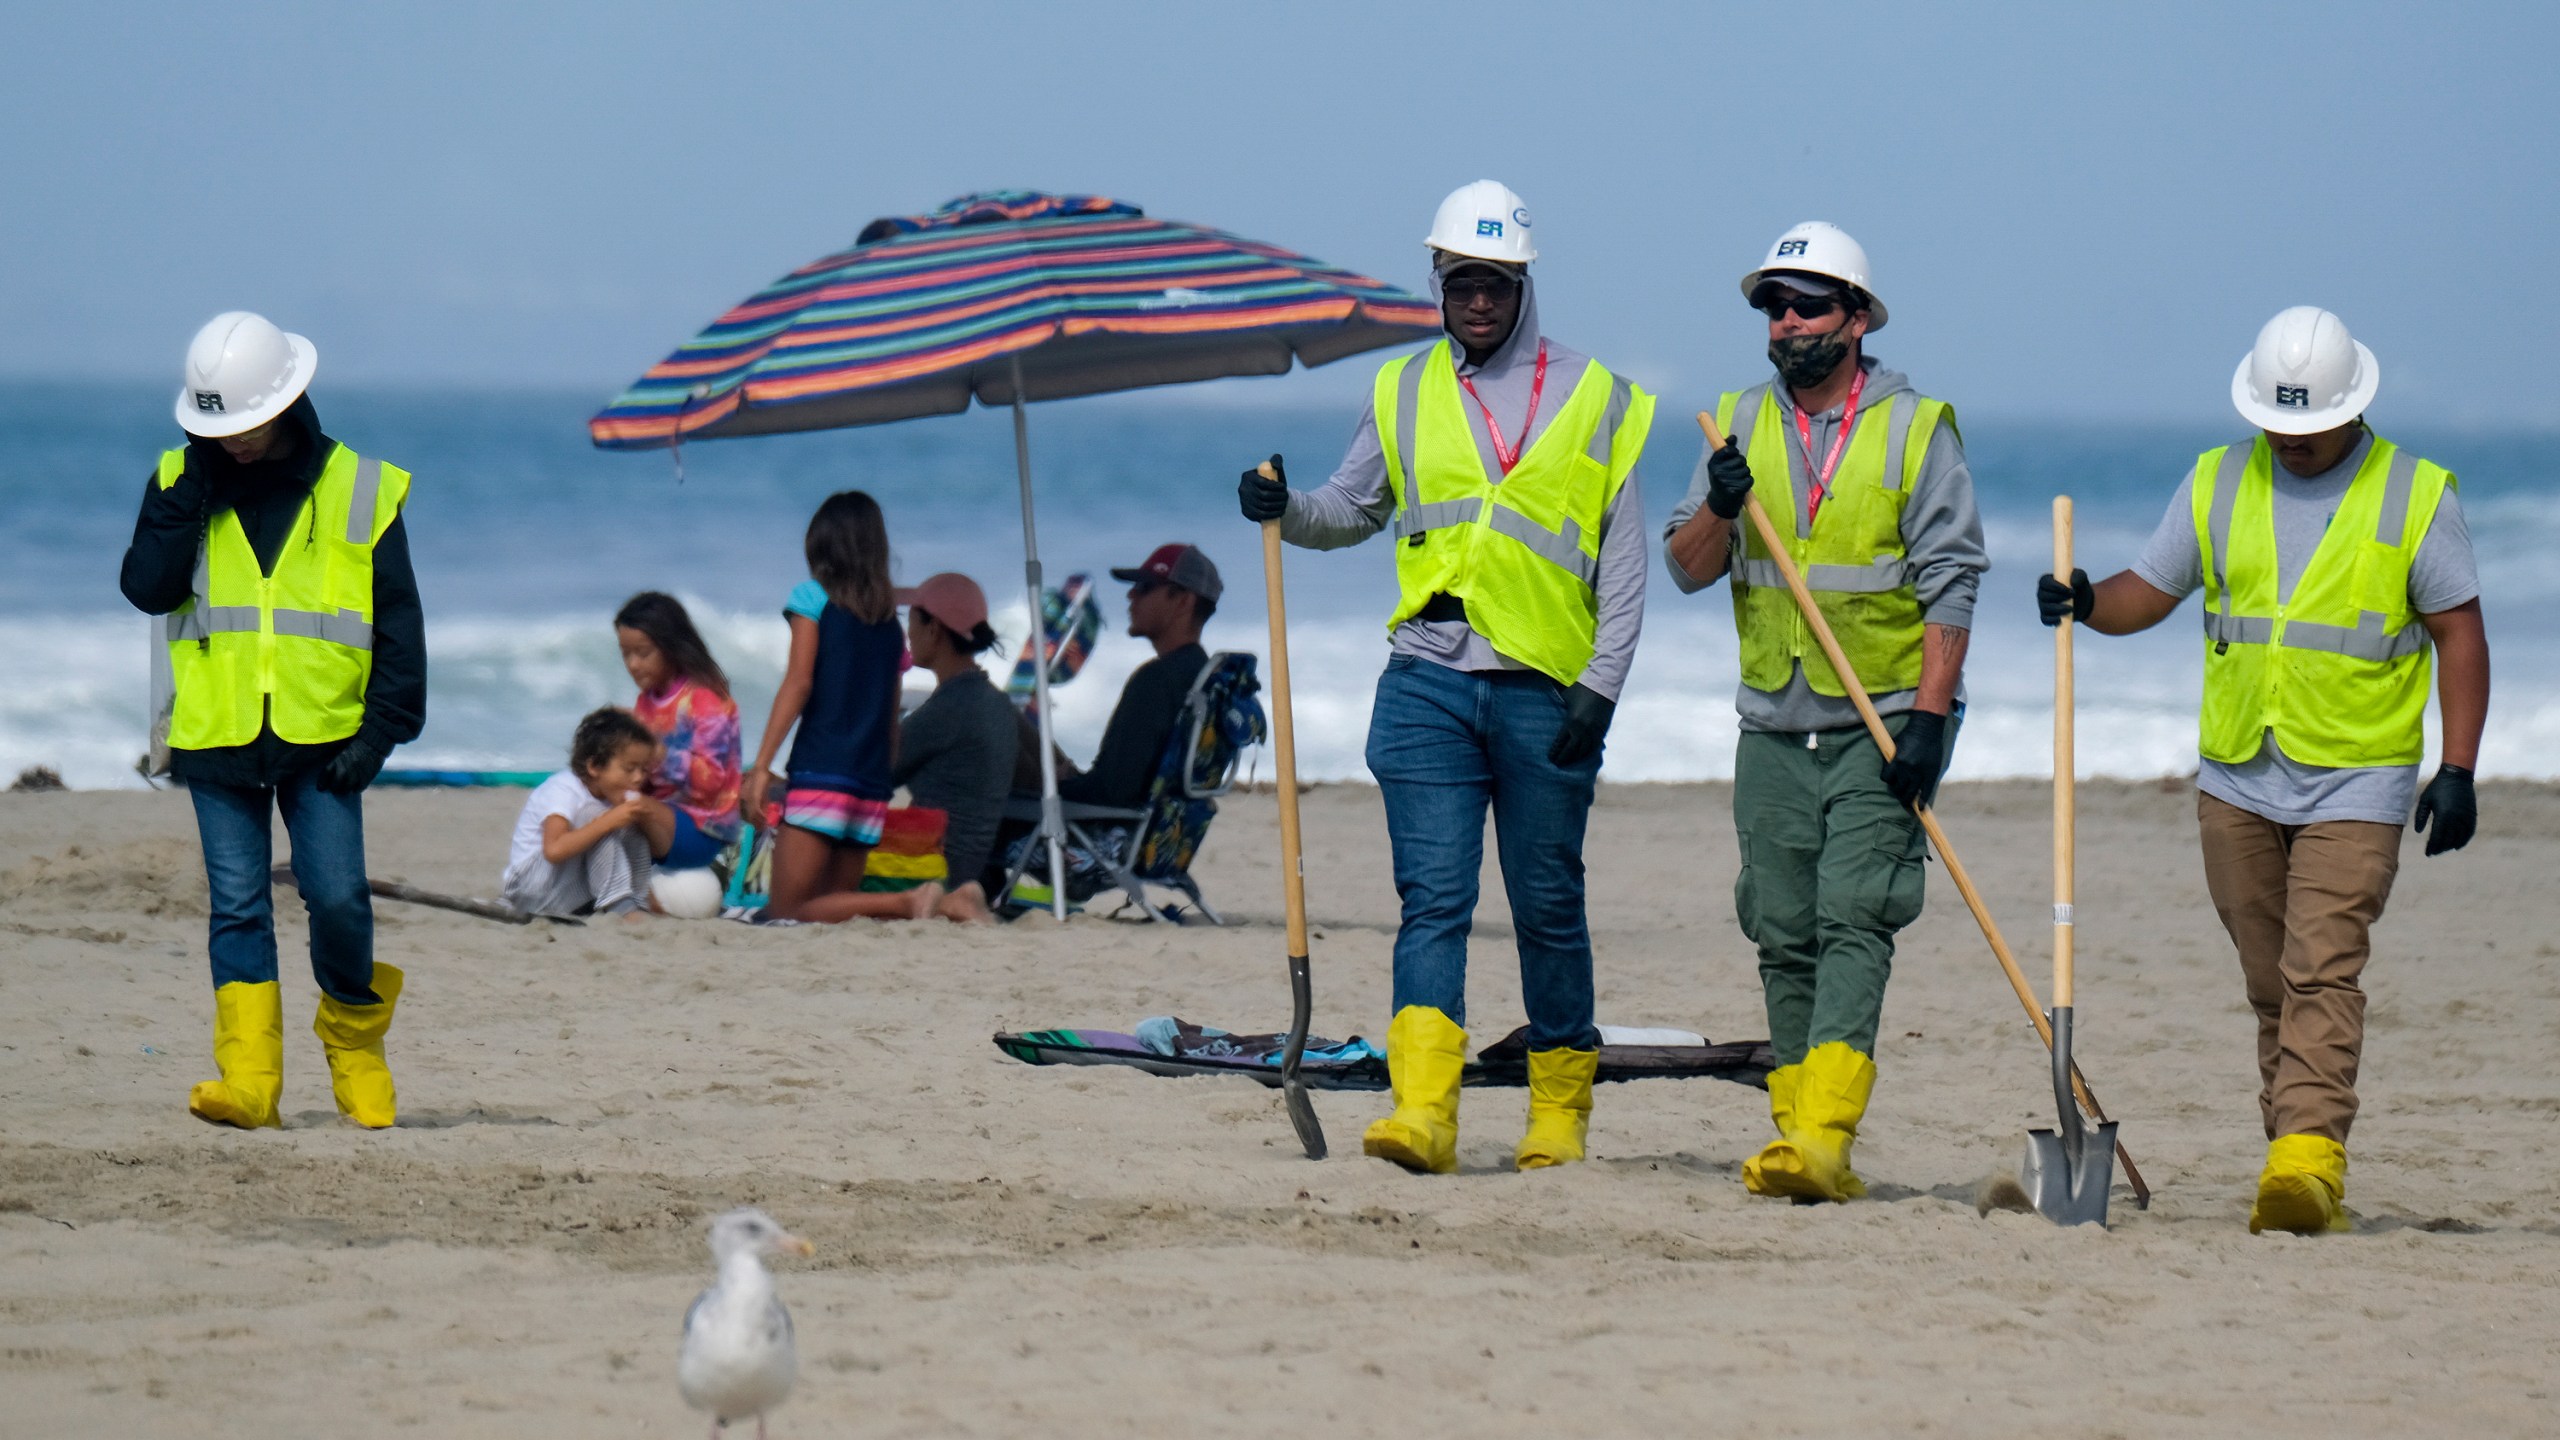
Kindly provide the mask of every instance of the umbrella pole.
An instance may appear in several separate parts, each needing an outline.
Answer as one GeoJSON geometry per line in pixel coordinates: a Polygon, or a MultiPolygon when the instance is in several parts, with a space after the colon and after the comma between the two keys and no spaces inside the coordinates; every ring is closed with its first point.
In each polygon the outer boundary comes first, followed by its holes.
{"type": "Polygon", "coordinates": [[[1029,617],[1035,660],[1035,696],[1042,782],[1041,821],[1035,839],[1046,842],[1054,917],[1062,923],[1066,917],[1063,847],[1064,826],[1058,789],[1049,690],[1050,655],[1043,644],[1043,574],[1037,547],[1022,373],[1018,353],[1011,357],[1012,414],[1026,563],[1025,568],[1029,617]]]}

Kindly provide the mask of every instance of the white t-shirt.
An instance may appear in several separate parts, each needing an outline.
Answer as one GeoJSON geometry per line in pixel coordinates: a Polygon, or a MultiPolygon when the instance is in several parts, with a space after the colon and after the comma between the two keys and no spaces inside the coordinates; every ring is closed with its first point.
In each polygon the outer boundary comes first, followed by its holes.
{"type": "Polygon", "coordinates": [[[591,908],[611,914],[645,901],[653,872],[648,846],[636,825],[601,838],[582,855],[564,863],[552,863],[543,854],[543,828],[548,818],[558,814],[574,829],[594,820],[608,809],[573,771],[563,770],[547,779],[530,794],[512,838],[509,862],[502,878],[502,892],[508,903],[540,915],[575,915],[591,908]]]}
{"type": "MultiPolygon", "coordinates": [[[[2286,826],[2346,819],[2405,825],[2419,783],[2417,765],[2334,768],[2303,764],[2281,753],[2271,732],[2256,755],[2237,765],[2200,758],[2198,788],[2224,802],[2286,826]]],[[[2276,535],[2280,598],[2289,598],[2371,448],[2370,430],[2338,465],[2315,477],[2297,477],[2280,464],[2273,466],[2273,524],[2276,535]]],[[[2471,543],[2455,490],[2447,488],[2413,559],[2408,591],[2412,609],[2422,616],[2454,609],[2478,597],[2481,587],[2471,543]]],[[[2182,598],[2203,586],[2201,548],[2193,518],[2193,471],[2179,486],[2160,525],[2132,567],[2133,573],[2161,592],[2182,598]]]]}
{"type": "Polygon", "coordinates": [[[567,768],[548,777],[532,791],[513,832],[507,869],[510,874],[522,873],[529,865],[549,863],[543,857],[544,822],[550,815],[562,815],[575,830],[605,812],[607,805],[591,793],[583,779],[567,768]]]}

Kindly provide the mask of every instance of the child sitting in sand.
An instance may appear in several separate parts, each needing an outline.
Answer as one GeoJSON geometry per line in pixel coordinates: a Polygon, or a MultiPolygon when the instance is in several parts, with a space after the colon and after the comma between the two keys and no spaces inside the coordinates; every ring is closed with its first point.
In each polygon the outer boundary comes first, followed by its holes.
{"type": "Polygon", "coordinates": [[[929,881],[903,893],[862,892],[869,853],[880,841],[894,787],[892,762],[906,649],[890,581],[888,544],[881,509],[867,493],[846,490],[824,500],[808,526],[803,547],[812,579],[793,590],[784,608],[790,631],[789,659],[754,765],[744,783],[741,809],[750,824],[775,826],[766,918],[835,923],[858,917],[920,919],[933,914],[943,895],[943,885],[929,881]],[[779,805],[768,806],[772,762],[794,725],[798,726],[779,805]]]}
{"type": "Polygon", "coordinates": [[[501,890],[508,905],[540,915],[625,914],[647,908],[653,852],[665,849],[675,830],[675,812],[642,793],[659,748],[657,738],[630,712],[608,706],[583,717],[574,733],[567,767],[536,786],[519,816],[501,890]]]}
{"type": "Polygon", "coordinates": [[[622,658],[639,694],[630,710],[664,747],[644,791],[669,807],[674,825],[668,846],[652,856],[659,870],[706,868],[737,835],[741,748],[737,711],[723,672],[678,600],[651,590],[632,596],[613,617],[622,658]]]}

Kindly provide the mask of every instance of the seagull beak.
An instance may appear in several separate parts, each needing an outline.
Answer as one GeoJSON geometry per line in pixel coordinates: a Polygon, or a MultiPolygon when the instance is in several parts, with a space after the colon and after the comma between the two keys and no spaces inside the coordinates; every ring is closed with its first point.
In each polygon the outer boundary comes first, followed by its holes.
{"type": "Polygon", "coordinates": [[[786,1236],[782,1246],[787,1252],[805,1258],[815,1256],[815,1247],[810,1241],[796,1236],[786,1236]]]}

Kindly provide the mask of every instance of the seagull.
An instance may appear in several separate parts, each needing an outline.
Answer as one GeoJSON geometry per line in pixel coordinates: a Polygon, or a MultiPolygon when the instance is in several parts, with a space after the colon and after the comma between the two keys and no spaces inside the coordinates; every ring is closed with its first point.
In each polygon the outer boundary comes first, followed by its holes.
{"type": "Polygon", "coordinates": [[[742,1207],[717,1216],[709,1226],[709,1245],[719,1268],[716,1282],[699,1294],[686,1313],[678,1362],[678,1384],[687,1405],[713,1414],[712,1440],[720,1440],[729,1421],[753,1415],[757,1422],[757,1440],[766,1440],[765,1415],[787,1397],[796,1379],[796,1356],[791,1318],[778,1296],[762,1260],[776,1254],[812,1255],[813,1245],[787,1232],[760,1208],[742,1207]]]}

